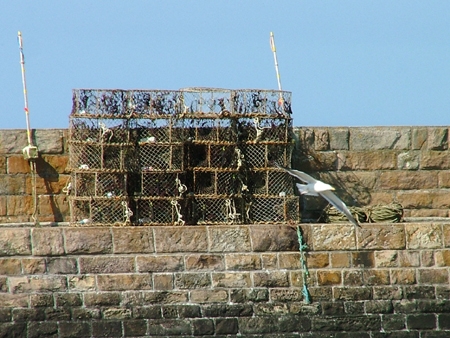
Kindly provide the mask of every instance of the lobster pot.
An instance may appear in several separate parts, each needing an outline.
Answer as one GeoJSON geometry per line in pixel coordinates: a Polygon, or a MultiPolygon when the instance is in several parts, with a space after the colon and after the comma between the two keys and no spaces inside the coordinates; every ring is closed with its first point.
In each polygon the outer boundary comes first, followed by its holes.
{"type": "Polygon", "coordinates": [[[184,107],[183,114],[206,114],[217,115],[231,110],[231,106],[230,99],[233,93],[229,90],[223,89],[199,88],[185,88],[181,90],[182,101],[184,107]]]}
{"type": "Polygon", "coordinates": [[[90,196],[95,197],[108,197],[106,198],[125,196],[127,195],[127,173],[105,172],[90,172],[79,170],[72,172],[73,195],[79,197],[86,197],[90,196]]]}
{"type": "Polygon", "coordinates": [[[136,208],[136,212],[133,223],[139,225],[184,225],[183,212],[181,203],[181,200],[177,198],[140,198],[135,200],[136,208]]]}
{"type": "Polygon", "coordinates": [[[182,171],[184,167],[184,153],[182,144],[160,144],[156,143],[140,142],[139,147],[138,158],[141,171],[182,171]]]}
{"type": "Polygon", "coordinates": [[[187,136],[190,140],[200,142],[206,141],[209,142],[237,142],[237,133],[235,120],[224,117],[222,118],[214,118],[210,119],[204,118],[187,120],[184,125],[187,129],[187,136]]]}
{"type": "Polygon", "coordinates": [[[248,187],[249,191],[253,194],[259,195],[282,196],[294,195],[294,191],[291,176],[285,172],[281,170],[275,169],[270,169],[266,170],[250,170],[248,177],[248,187]]]}
{"type": "Polygon", "coordinates": [[[291,138],[292,122],[291,118],[277,118],[247,117],[238,119],[239,141],[244,142],[280,142],[285,143],[289,142],[291,138]]]}
{"type": "Polygon", "coordinates": [[[193,143],[189,145],[188,162],[189,167],[192,168],[225,169],[237,169],[238,167],[240,152],[236,144],[225,143],[221,144],[213,143],[193,143]]]}
{"type": "Polygon", "coordinates": [[[237,224],[242,223],[242,202],[240,198],[230,198],[208,197],[195,196],[193,203],[193,216],[196,220],[196,224],[237,224]]]}
{"type": "Polygon", "coordinates": [[[136,118],[131,121],[133,138],[141,144],[149,143],[164,144],[168,143],[172,144],[181,143],[185,140],[183,125],[183,121],[172,117],[160,117],[156,118],[136,118]]]}
{"type": "Polygon", "coordinates": [[[254,196],[250,209],[250,213],[249,213],[251,222],[256,223],[297,223],[299,220],[299,201],[298,196],[279,197],[277,196],[266,196],[262,197],[258,196],[254,196]]]}
{"type": "Polygon", "coordinates": [[[282,116],[291,114],[290,102],[291,102],[291,92],[256,90],[237,90],[232,92],[232,112],[237,114],[254,115],[282,116]]]}
{"type": "Polygon", "coordinates": [[[167,90],[132,90],[128,92],[128,100],[127,111],[134,116],[142,117],[143,118],[152,116],[159,118],[169,118],[181,113],[182,111],[181,96],[179,91],[167,90]]]}
{"type": "Polygon", "coordinates": [[[106,170],[112,170],[123,171],[128,170],[133,167],[134,148],[132,144],[123,143],[109,144],[90,142],[70,142],[69,146],[70,160],[70,167],[74,169],[89,170],[101,171],[106,170]]]}
{"type": "Polygon", "coordinates": [[[181,173],[173,172],[163,172],[143,171],[140,175],[141,177],[140,182],[137,182],[138,184],[137,190],[135,190],[136,194],[142,197],[174,197],[178,196],[183,192],[182,187],[184,179],[183,175],[181,173]]]}
{"type": "Polygon", "coordinates": [[[243,152],[246,164],[248,168],[272,168],[274,163],[276,163],[282,166],[290,167],[291,161],[291,143],[248,143],[244,145],[243,152]]]}
{"type": "Polygon", "coordinates": [[[197,195],[219,195],[226,196],[241,193],[242,184],[239,176],[239,172],[235,170],[199,170],[196,167],[193,172],[194,192],[197,195]]]}
{"type": "Polygon", "coordinates": [[[70,200],[71,216],[71,223],[74,225],[126,225],[130,223],[130,217],[132,213],[129,207],[127,199],[115,197],[108,198],[103,197],[101,198],[73,198],[70,200]]]}

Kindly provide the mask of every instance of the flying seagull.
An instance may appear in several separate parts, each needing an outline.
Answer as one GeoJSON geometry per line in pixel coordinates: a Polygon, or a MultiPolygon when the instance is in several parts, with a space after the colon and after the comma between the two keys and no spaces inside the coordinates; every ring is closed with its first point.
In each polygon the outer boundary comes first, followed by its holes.
{"type": "Polygon", "coordinates": [[[350,222],[356,226],[360,227],[359,223],[357,222],[344,202],[339,199],[332,191],[335,190],[332,186],[314,178],[303,172],[296,170],[282,167],[277,165],[277,167],[282,169],[291,175],[308,184],[301,184],[297,183],[296,185],[300,193],[301,194],[317,196],[320,195],[325,199],[348,218],[350,222]]]}

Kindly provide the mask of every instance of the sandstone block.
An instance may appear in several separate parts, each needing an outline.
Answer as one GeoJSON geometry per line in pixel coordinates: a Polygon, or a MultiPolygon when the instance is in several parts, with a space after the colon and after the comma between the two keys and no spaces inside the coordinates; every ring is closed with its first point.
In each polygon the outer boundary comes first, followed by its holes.
{"type": "Polygon", "coordinates": [[[148,291],[142,292],[139,297],[142,302],[142,305],[155,304],[175,304],[184,303],[188,302],[188,291],[148,291]]]}
{"type": "Polygon", "coordinates": [[[435,269],[420,269],[418,270],[419,278],[419,282],[422,284],[448,284],[449,282],[448,268],[437,268],[435,269]]]}
{"type": "Polygon", "coordinates": [[[349,132],[348,128],[330,128],[329,131],[329,137],[330,149],[333,150],[348,150],[349,148],[349,132]]]}
{"type": "MultiPolygon", "coordinates": [[[[92,335],[95,337],[117,337],[122,335],[122,324],[115,315],[120,318],[120,311],[111,311],[106,314],[108,315],[103,314],[104,318],[110,321],[106,321],[92,322],[92,335]],[[113,315],[110,314],[113,313],[113,315]]],[[[125,315],[123,319],[129,319],[125,315]]],[[[128,311],[123,311],[124,314],[128,311]]],[[[116,310],[118,309],[113,309],[116,310]]]]}
{"type": "Polygon", "coordinates": [[[369,150],[365,151],[339,151],[337,154],[337,170],[389,170],[397,168],[397,156],[395,151],[388,150],[378,151],[372,151],[369,150]]]}
{"type": "Polygon", "coordinates": [[[416,267],[420,266],[420,253],[417,251],[400,251],[398,252],[399,258],[399,263],[401,267],[416,267]]]}
{"type": "Polygon", "coordinates": [[[46,271],[46,262],[45,258],[25,258],[21,260],[23,274],[44,274],[46,271]]]}
{"type": "Polygon", "coordinates": [[[59,174],[68,174],[69,172],[68,168],[69,156],[67,155],[57,154],[59,155],[44,155],[43,154],[42,159],[45,163],[45,164],[42,169],[44,170],[43,176],[46,177],[51,176],[55,174],[55,172],[59,174]]]}
{"type": "Polygon", "coordinates": [[[80,257],[79,262],[79,267],[80,273],[84,274],[95,273],[123,273],[132,272],[135,270],[134,257],[122,257],[112,256],[106,257],[98,256],[96,257],[80,257]]]}
{"type": "Polygon", "coordinates": [[[24,157],[20,155],[16,155],[18,156],[9,156],[7,159],[7,170],[8,174],[24,174],[31,173],[30,165],[28,161],[24,159],[24,157]]]}
{"type": "Polygon", "coordinates": [[[59,154],[63,153],[64,149],[64,140],[63,136],[64,136],[63,130],[59,129],[38,129],[35,133],[36,140],[40,153],[51,154],[59,154]]]}
{"type": "Polygon", "coordinates": [[[393,149],[398,150],[409,149],[411,134],[410,128],[406,127],[397,128],[387,127],[380,127],[376,128],[350,128],[350,145],[352,150],[372,150],[393,149]]]}
{"type": "Polygon", "coordinates": [[[439,171],[438,174],[438,187],[441,188],[450,188],[450,171],[439,171]]]}
{"type": "Polygon", "coordinates": [[[408,249],[433,249],[442,247],[442,235],[441,226],[437,224],[426,224],[406,224],[405,226],[407,246],[408,249]]]}
{"type": "Polygon", "coordinates": [[[200,303],[206,303],[227,302],[229,297],[229,296],[227,291],[222,289],[218,289],[214,290],[191,290],[190,293],[190,298],[191,302],[200,303]]]}
{"type": "Polygon", "coordinates": [[[225,255],[226,270],[261,270],[261,260],[259,255],[255,254],[229,254],[225,255]]]}
{"type": "Polygon", "coordinates": [[[277,254],[275,253],[268,253],[266,254],[261,254],[261,256],[262,268],[267,270],[268,269],[276,269],[278,265],[278,261],[277,254]]]}
{"type": "Polygon", "coordinates": [[[63,236],[62,229],[58,228],[35,228],[31,230],[31,239],[33,251],[33,255],[42,256],[64,255],[64,249],[63,236]]]}
{"type": "Polygon", "coordinates": [[[402,170],[415,170],[419,169],[420,163],[420,152],[410,150],[412,151],[409,151],[398,154],[397,159],[397,169],[402,170]]]}
{"type": "Polygon", "coordinates": [[[208,247],[206,227],[154,227],[154,233],[156,248],[156,252],[160,253],[169,252],[206,252],[208,247]]]}
{"type": "Polygon", "coordinates": [[[399,266],[399,255],[397,251],[393,250],[384,250],[382,251],[376,251],[375,254],[375,267],[395,267],[399,266]]]}
{"type": "Polygon", "coordinates": [[[411,285],[416,283],[416,273],[414,269],[395,269],[391,270],[391,283],[397,285],[411,285]]]}
{"type": "Polygon", "coordinates": [[[7,157],[3,155],[0,155],[0,174],[6,174],[7,172],[7,157]]]}
{"type": "Polygon", "coordinates": [[[287,272],[283,271],[270,271],[268,272],[253,272],[253,279],[254,287],[289,287],[289,276],[287,272]]]}
{"type": "Polygon", "coordinates": [[[6,276],[2,276],[1,278],[0,276],[0,292],[7,292],[8,290],[7,278],[6,276]]]}
{"type": "Polygon", "coordinates": [[[450,161],[448,151],[436,151],[433,150],[429,151],[423,151],[421,154],[421,164],[420,168],[423,169],[428,169],[428,170],[432,169],[441,170],[450,169],[450,161]]]}
{"type": "Polygon", "coordinates": [[[363,272],[360,270],[345,270],[341,273],[343,274],[343,279],[344,285],[349,286],[360,286],[364,285],[364,281],[363,272]]]}
{"type": "Polygon", "coordinates": [[[0,307],[10,308],[15,307],[28,307],[28,295],[24,294],[16,294],[4,293],[0,293],[0,307]]]}
{"type": "Polygon", "coordinates": [[[111,233],[109,228],[65,228],[64,231],[66,250],[65,250],[67,254],[83,254],[90,253],[88,254],[101,253],[112,253],[112,240],[111,233]]]}
{"type": "Polygon", "coordinates": [[[132,337],[145,336],[147,331],[147,321],[142,319],[137,319],[139,320],[128,320],[123,322],[124,335],[127,337],[132,337]]]}
{"type": "Polygon", "coordinates": [[[400,286],[374,286],[373,289],[373,299],[379,299],[392,300],[396,299],[396,300],[404,298],[403,297],[403,288],[400,286]]]}
{"type": "Polygon", "coordinates": [[[435,262],[434,257],[434,252],[429,250],[424,250],[420,252],[421,267],[427,267],[434,266],[435,262]]]}
{"type": "Polygon", "coordinates": [[[443,224],[443,230],[444,246],[446,247],[450,247],[450,224],[443,224]]]}
{"type": "Polygon", "coordinates": [[[55,293],[54,295],[56,308],[57,307],[77,307],[82,306],[83,302],[82,298],[82,294],[78,293],[55,293]]]}
{"type": "Polygon", "coordinates": [[[26,130],[16,130],[3,130],[0,134],[0,153],[5,154],[22,154],[22,150],[28,143],[26,130]]]}
{"type": "Polygon", "coordinates": [[[237,334],[239,330],[238,327],[238,322],[237,318],[219,318],[215,320],[216,335],[217,334],[224,334],[222,335],[229,334],[237,334]]]}
{"type": "Polygon", "coordinates": [[[341,271],[325,270],[319,270],[318,272],[317,270],[317,275],[318,285],[337,285],[341,284],[342,280],[341,271]]]}
{"type": "Polygon", "coordinates": [[[433,128],[428,128],[427,147],[428,146],[427,148],[431,150],[444,150],[448,149],[448,129],[444,127],[438,128],[440,127],[431,127],[433,128]]]}
{"type": "Polygon", "coordinates": [[[412,149],[416,149],[418,150],[426,148],[427,144],[428,134],[428,128],[418,127],[420,128],[412,128],[411,134],[412,140],[412,149]]]}
{"type": "Polygon", "coordinates": [[[294,302],[301,301],[303,300],[303,296],[302,289],[300,288],[290,288],[288,289],[271,289],[270,292],[270,299],[274,302],[283,302],[290,303],[294,302]]]}
{"type": "Polygon", "coordinates": [[[209,247],[211,252],[245,252],[251,250],[250,236],[248,227],[226,226],[222,227],[208,227],[209,239],[209,247]]]}
{"type": "Polygon", "coordinates": [[[156,320],[152,321],[152,325],[148,326],[148,333],[150,337],[167,336],[186,336],[191,334],[192,329],[189,320],[185,319],[182,320],[178,319],[165,319],[163,320],[156,320]]]}
{"type": "MultiPolygon", "coordinates": [[[[0,196],[0,216],[6,216],[7,214],[7,197],[5,196],[0,196]]],[[[1,221],[1,217],[0,219],[1,221]]]]}
{"type": "Polygon", "coordinates": [[[22,293],[45,292],[57,292],[66,291],[67,289],[66,276],[61,276],[37,275],[36,276],[16,277],[9,277],[9,285],[11,293],[22,293]]]}
{"type": "Polygon", "coordinates": [[[21,270],[21,263],[20,259],[12,258],[2,258],[4,259],[0,259],[0,275],[20,275],[22,271],[21,270]]]}
{"type": "Polygon", "coordinates": [[[153,276],[153,286],[154,290],[171,290],[174,288],[173,275],[172,273],[154,273],[153,276]]]}
{"type": "Polygon", "coordinates": [[[53,295],[48,293],[43,293],[45,294],[31,294],[29,295],[30,301],[30,307],[53,307],[54,305],[54,300],[53,295]]]}
{"type": "Polygon", "coordinates": [[[372,288],[363,286],[361,287],[334,287],[333,290],[333,298],[337,300],[349,300],[353,301],[362,300],[368,300],[372,299],[372,288]]]}
{"type": "Polygon", "coordinates": [[[354,250],[356,249],[356,238],[355,229],[353,225],[341,224],[330,224],[326,225],[312,225],[312,235],[313,249],[316,251],[331,251],[354,250]]]}
{"type": "Polygon", "coordinates": [[[315,150],[321,151],[325,150],[329,150],[329,143],[330,143],[328,130],[324,128],[315,128],[314,133],[314,145],[315,150]]]}
{"type": "Polygon", "coordinates": [[[145,228],[139,228],[126,227],[122,228],[112,228],[113,243],[114,253],[149,253],[154,252],[153,235],[151,229],[145,228]]]}
{"type": "Polygon", "coordinates": [[[31,196],[23,195],[14,195],[10,196],[7,196],[7,215],[10,216],[15,216],[30,215],[32,214],[33,206],[34,205],[33,200],[31,196]]]}
{"type": "Polygon", "coordinates": [[[438,173],[431,171],[385,171],[380,174],[379,183],[379,189],[386,190],[412,190],[429,189],[433,189],[438,187],[438,173]]]}
{"type": "Polygon", "coordinates": [[[371,269],[373,270],[364,270],[363,272],[363,276],[365,283],[365,285],[389,285],[390,283],[390,275],[389,270],[371,269]]]}
{"type": "Polygon", "coordinates": [[[70,291],[81,291],[79,292],[88,291],[92,291],[96,289],[96,285],[95,276],[89,275],[77,275],[73,276],[68,276],[68,283],[70,291]]]}
{"type": "Polygon", "coordinates": [[[47,272],[51,274],[76,274],[78,271],[78,267],[76,258],[68,258],[65,257],[61,258],[48,258],[47,261],[47,272]]]}
{"type": "Polygon", "coordinates": [[[435,252],[436,264],[436,265],[440,267],[449,266],[450,268],[450,250],[440,250],[435,252]]]}
{"type": "Polygon", "coordinates": [[[137,270],[140,272],[165,272],[169,271],[171,272],[184,270],[184,266],[183,257],[181,256],[157,255],[159,256],[137,256],[136,260],[137,262],[137,270]]]}
{"type": "Polygon", "coordinates": [[[210,273],[198,272],[191,272],[187,273],[176,273],[174,277],[174,284],[175,288],[182,289],[190,289],[207,288],[211,287],[211,277],[210,273]]]}
{"type": "Polygon", "coordinates": [[[240,288],[251,287],[252,281],[251,283],[250,272],[225,272],[223,273],[212,273],[212,284],[213,288],[240,288]]]}
{"type": "Polygon", "coordinates": [[[357,236],[358,248],[363,249],[384,249],[388,250],[397,249],[404,249],[406,244],[405,241],[405,233],[403,225],[395,224],[371,224],[368,226],[364,226],[358,231],[357,236]]]}
{"type": "MultiPolygon", "coordinates": [[[[131,318],[131,309],[121,308],[109,308],[104,310],[103,311],[103,317],[106,319],[113,319],[122,320],[131,318]]],[[[121,328],[120,321],[118,326],[120,329],[120,334],[121,332],[121,328]]]]}
{"type": "Polygon", "coordinates": [[[30,255],[31,251],[30,230],[23,228],[0,228],[0,256],[21,255],[30,255]]]}
{"type": "MultiPolygon", "coordinates": [[[[295,253],[286,253],[282,252],[280,253],[279,254],[279,268],[282,269],[301,269],[300,254],[299,252],[295,253]]],[[[308,256],[308,267],[314,267],[314,262],[311,262],[311,265],[309,260],[310,256],[308,256]]]]}
{"type": "Polygon", "coordinates": [[[210,270],[217,271],[225,269],[225,264],[223,255],[211,254],[196,254],[194,255],[187,255],[185,258],[186,270],[192,270],[199,271],[210,270]]]}
{"type": "Polygon", "coordinates": [[[372,268],[375,266],[374,253],[373,251],[360,251],[356,252],[352,252],[352,258],[353,266],[355,267],[368,268],[372,268]]]}
{"type": "Polygon", "coordinates": [[[99,293],[84,293],[84,305],[88,307],[91,306],[116,306],[120,305],[121,300],[121,296],[120,292],[103,292],[99,293]]]}
{"type": "Polygon", "coordinates": [[[336,268],[347,268],[351,266],[351,257],[350,253],[344,252],[332,252],[330,255],[331,267],[336,268]]]}
{"type": "Polygon", "coordinates": [[[251,231],[251,238],[253,246],[253,251],[291,251],[293,250],[298,251],[298,239],[297,234],[295,229],[289,226],[277,225],[259,225],[250,227],[251,231]]]}

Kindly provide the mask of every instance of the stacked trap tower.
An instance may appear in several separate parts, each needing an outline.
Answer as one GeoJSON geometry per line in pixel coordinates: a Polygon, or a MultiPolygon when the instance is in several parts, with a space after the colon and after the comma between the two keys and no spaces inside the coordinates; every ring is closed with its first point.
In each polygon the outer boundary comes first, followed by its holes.
{"type": "Polygon", "coordinates": [[[69,151],[71,174],[71,193],[69,197],[71,212],[71,224],[118,225],[168,225],[282,223],[297,222],[299,218],[298,197],[294,195],[291,177],[274,164],[290,167],[292,144],[291,92],[256,90],[232,90],[205,88],[189,88],[176,91],[144,90],[94,90],[82,89],[73,91],[73,105],[69,126],[69,151]]]}

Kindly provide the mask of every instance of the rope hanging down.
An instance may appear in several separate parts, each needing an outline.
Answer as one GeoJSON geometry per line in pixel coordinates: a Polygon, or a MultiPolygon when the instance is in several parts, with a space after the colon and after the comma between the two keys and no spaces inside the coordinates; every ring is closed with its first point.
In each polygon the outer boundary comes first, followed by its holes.
{"type": "Polygon", "coordinates": [[[306,280],[309,275],[309,271],[307,267],[305,259],[304,254],[305,251],[308,247],[306,243],[304,245],[303,240],[303,239],[300,228],[301,227],[297,226],[297,234],[299,246],[300,255],[300,259],[302,271],[303,286],[302,293],[304,297],[304,302],[305,304],[309,304],[311,303],[310,296],[307,286],[307,282],[306,280]]]}

